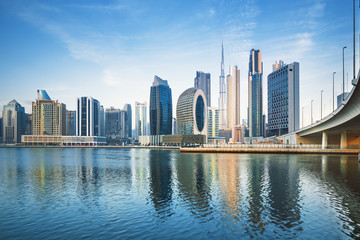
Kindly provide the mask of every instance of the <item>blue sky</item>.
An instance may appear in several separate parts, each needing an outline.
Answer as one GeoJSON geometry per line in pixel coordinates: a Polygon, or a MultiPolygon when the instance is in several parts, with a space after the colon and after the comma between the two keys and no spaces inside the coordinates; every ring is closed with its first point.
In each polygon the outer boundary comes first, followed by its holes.
{"type": "MultiPolygon", "coordinates": [[[[246,118],[247,98],[247,79],[249,52],[252,48],[259,49],[263,53],[264,73],[263,79],[264,93],[264,110],[267,110],[267,75],[271,72],[273,63],[279,59],[289,63],[296,61],[300,63],[300,107],[304,107],[304,123],[310,122],[310,101],[314,100],[314,118],[320,118],[320,91],[324,89],[323,112],[330,113],[332,106],[332,72],[336,71],[335,83],[335,92],[341,92],[342,76],[342,47],[347,46],[345,53],[345,78],[348,71],[350,82],[352,74],[352,1],[337,1],[309,0],[300,1],[230,0],[218,1],[214,0],[194,1],[58,1],[36,1],[0,0],[0,107],[14,98],[26,108],[26,112],[31,112],[31,102],[36,99],[36,89],[45,89],[52,99],[57,99],[67,105],[67,109],[74,110],[77,97],[91,96],[97,99],[106,107],[123,107],[125,103],[129,103],[149,101],[150,88],[155,74],[168,81],[173,93],[173,115],[175,116],[176,102],[182,92],[193,85],[196,70],[211,73],[212,87],[212,105],[217,106],[221,53],[221,42],[224,41],[226,74],[228,74],[230,64],[239,66],[241,74],[241,118],[246,118]]],[[[357,8],[357,17],[359,22],[359,12],[357,8]]],[[[356,26],[357,36],[360,29],[356,26]]]]}

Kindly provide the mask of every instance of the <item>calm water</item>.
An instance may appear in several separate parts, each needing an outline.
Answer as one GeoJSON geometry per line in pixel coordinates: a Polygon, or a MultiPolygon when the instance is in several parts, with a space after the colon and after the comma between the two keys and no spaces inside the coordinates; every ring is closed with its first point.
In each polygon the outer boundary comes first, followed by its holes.
{"type": "Polygon", "coordinates": [[[343,239],[360,238],[360,170],[357,157],[349,156],[221,154],[182,154],[175,150],[117,149],[0,149],[0,239],[76,239],[80,238],[101,239],[131,239],[135,238],[148,239],[235,239],[254,238],[343,239]]]}

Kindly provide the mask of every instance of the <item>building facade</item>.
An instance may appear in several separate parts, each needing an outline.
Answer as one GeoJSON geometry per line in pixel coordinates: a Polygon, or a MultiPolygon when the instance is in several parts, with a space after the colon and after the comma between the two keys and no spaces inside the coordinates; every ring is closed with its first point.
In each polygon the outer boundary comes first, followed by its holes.
{"type": "Polygon", "coordinates": [[[176,118],[172,118],[172,135],[177,135],[177,122],[176,118]]]}
{"type": "Polygon", "coordinates": [[[153,84],[150,90],[150,135],[172,135],[172,93],[167,81],[162,79],[155,75],[153,84]]]}
{"type": "Polygon", "coordinates": [[[249,119],[248,118],[249,130],[249,137],[256,137],[263,136],[263,119],[262,114],[263,116],[262,89],[262,79],[263,71],[262,54],[260,50],[256,50],[252,49],[250,52],[249,62],[248,83],[248,97],[249,111],[248,115],[249,119]]]}
{"type": "Polygon", "coordinates": [[[101,119],[100,110],[100,105],[99,101],[91,97],[81,97],[77,99],[77,105],[76,118],[77,116],[76,125],[76,135],[79,136],[100,136],[100,124],[101,122],[100,117],[101,119]]]}
{"type": "Polygon", "coordinates": [[[208,107],[208,138],[218,138],[219,136],[219,109],[214,107],[208,107]]]}
{"type": "Polygon", "coordinates": [[[115,139],[126,138],[126,111],[118,109],[116,109],[113,107],[106,109],[105,113],[106,117],[106,124],[105,122],[106,128],[106,134],[105,134],[107,139],[115,139]]]}
{"type": "Polygon", "coordinates": [[[76,111],[68,110],[66,112],[66,135],[69,136],[75,136],[76,134],[76,111]]]}
{"type": "Polygon", "coordinates": [[[196,76],[194,80],[194,87],[197,88],[202,89],[206,97],[207,102],[209,108],[211,105],[211,77],[210,73],[205,73],[200,71],[196,71],[196,76]]]}
{"type": "Polygon", "coordinates": [[[232,136],[234,139],[235,135],[235,127],[240,125],[240,71],[237,66],[231,65],[229,71],[230,69],[230,73],[227,77],[227,127],[233,129],[232,132],[232,136]]]}
{"type": "Polygon", "coordinates": [[[104,105],[100,105],[100,107],[99,114],[100,112],[99,119],[99,136],[105,137],[105,110],[103,106],[104,105]]]}
{"type": "Polygon", "coordinates": [[[129,138],[132,138],[132,109],[130,104],[125,104],[124,109],[125,112],[126,110],[126,117],[125,122],[126,128],[125,133],[126,131],[125,135],[129,138]]]}
{"type": "Polygon", "coordinates": [[[32,102],[32,135],[66,135],[66,105],[57,101],[51,100],[45,90],[37,90],[38,98],[36,102],[32,102]]]}
{"type": "Polygon", "coordinates": [[[268,123],[267,127],[269,136],[280,136],[289,132],[293,132],[299,129],[299,63],[295,62],[290,64],[284,65],[282,61],[278,61],[283,64],[273,72],[269,74],[267,79],[268,83],[267,85],[268,93],[268,123]]]}
{"type": "Polygon", "coordinates": [[[221,74],[219,78],[219,101],[218,105],[219,111],[219,128],[222,129],[226,128],[227,126],[227,117],[226,104],[227,99],[226,94],[225,75],[224,62],[224,48],[222,43],[222,51],[221,70],[221,74]]]}
{"type": "Polygon", "coordinates": [[[143,135],[147,135],[147,103],[145,102],[143,103],[135,102],[135,130],[136,136],[134,137],[138,140],[139,139],[138,137],[143,135]]]}
{"type": "Polygon", "coordinates": [[[3,119],[2,125],[3,131],[2,129],[3,135],[3,143],[10,144],[20,143],[21,141],[21,135],[25,133],[25,112],[24,107],[23,107],[15,100],[11,100],[8,104],[3,106],[3,115],[2,113],[3,119]]]}
{"type": "Polygon", "coordinates": [[[189,88],[182,93],[179,98],[177,102],[176,114],[177,124],[177,130],[178,128],[177,134],[181,135],[198,134],[207,135],[207,104],[205,95],[201,89],[193,88],[189,88]]]}

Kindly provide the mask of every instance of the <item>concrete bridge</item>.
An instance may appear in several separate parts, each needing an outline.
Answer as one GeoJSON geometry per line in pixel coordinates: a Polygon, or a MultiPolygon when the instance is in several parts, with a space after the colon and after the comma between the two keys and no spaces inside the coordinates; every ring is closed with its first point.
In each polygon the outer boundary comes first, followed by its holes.
{"type": "Polygon", "coordinates": [[[340,107],[326,117],[316,123],[288,134],[279,137],[281,138],[285,144],[321,144],[323,149],[327,148],[330,145],[334,145],[340,147],[341,149],[350,148],[360,148],[360,86],[359,81],[360,71],[358,75],[352,83],[354,86],[348,96],[342,103],[340,107]]]}

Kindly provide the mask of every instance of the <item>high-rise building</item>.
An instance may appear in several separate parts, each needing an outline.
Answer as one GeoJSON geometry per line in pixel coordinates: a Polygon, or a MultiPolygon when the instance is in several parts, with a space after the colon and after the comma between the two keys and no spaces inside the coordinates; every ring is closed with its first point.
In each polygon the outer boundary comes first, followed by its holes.
{"type": "Polygon", "coordinates": [[[232,65],[231,67],[230,65],[230,73],[227,77],[227,127],[232,129],[233,135],[234,138],[235,134],[235,126],[239,126],[240,124],[240,71],[237,66],[232,65]]]}
{"type": "Polygon", "coordinates": [[[273,64],[273,72],[274,72],[280,68],[284,66],[284,62],[282,60],[278,60],[274,63],[276,64],[273,64]]]}
{"type": "Polygon", "coordinates": [[[126,111],[125,123],[126,127],[125,132],[125,134],[127,138],[131,138],[132,136],[132,112],[131,105],[129,104],[125,104],[124,109],[125,113],[126,111]]]}
{"type": "Polygon", "coordinates": [[[76,111],[68,110],[66,112],[66,135],[69,136],[75,136],[76,134],[76,111]]]}
{"type": "Polygon", "coordinates": [[[194,87],[197,88],[202,89],[206,97],[209,108],[211,105],[211,77],[210,73],[205,73],[200,71],[196,71],[196,76],[194,80],[194,87]]]}
{"type": "Polygon", "coordinates": [[[3,120],[1,116],[0,118],[0,143],[4,142],[3,141],[3,120]]]}
{"type": "Polygon", "coordinates": [[[284,65],[268,75],[267,79],[268,81],[267,85],[268,93],[268,132],[269,136],[277,135],[277,136],[285,134],[289,132],[293,132],[299,129],[299,62],[295,62],[290,64],[284,65]]]}
{"type": "Polygon", "coordinates": [[[136,135],[135,137],[138,141],[139,137],[139,136],[146,135],[147,135],[147,103],[145,102],[143,103],[135,102],[135,129],[136,135]]]}
{"type": "Polygon", "coordinates": [[[172,135],[177,135],[177,122],[176,118],[172,118],[172,135]]]}
{"type": "Polygon", "coordinates": [[[25,112],[24,107],[22,107],[15,99],[11,101],[8,104],[3,106],[3,143],[12,144],[21,142],[21,135],[25,133],[25,112]]]}
{"type": "Polygon", "coordinates": [[[177,130],[178,128],[177,134],[183,135],[194,134],[198,134],[207,135],[207,108],[206,97],[202,90],[197,88],[189,88],[182,93],[179,98],[177,102],[176,114],[177,124],[177,130]]]}
{"type": "Polygon", "coordinates": [[[262,91],[262,78],[263,70],[262,55],[260,50],[256,50],[252,49],[250,52],[249,62],[248,83],[248,90],[249,118],[248,122],[249,126],[249,137],[258,137],[263,136],[263,122],[262,124],[263,119],[262,114],[263,116],[262,91]]]}
{"type": "Polygon", "coordinates": [[[127,129],[126,122],[126,111],[118,109],[116,109],[113,107],[106,109],[105,113],[106,117],[106,122],[105,124],[106,128],[105,133],[106,131],[106,138],[109,139],[115,139],[126,138],[126,127],[127,129]]]}
{"type": "Polygon", "coordinates": [[[150,95],[150,135],[171,135],[172,131],[172,97],[171,90],[168,84],[167,80],[162,79],[155,75],[153,85],[151,86],[150,95]]]}
{"type": "Polygon", "coordinates": [[[100,105],[99,116],[99,136],[105,137],[105,110],[103,106],[104,105],[100,105]]]}
{"type": "Polygon", "coordinates": [[[226,92],[225,78],[224,61],[224,48],[222,43],[222,51],[221,70],[221,74],[219,78],[219,107],[219,129],[223,129],[227,127],[227,121],[226,114],[227,116],[226,107],[226,99],[227,101],[226,92]]]}
{"type": "Polygon", "coordinates": [[[24,135],[32,135],[32,114],[29,114],[25,113],[25,131],[24,135]]]}
{"type": "Polygon", "coordinates": [[[81,97],[77,99],[77,108],[76,117],[77,117],[76,124],[76,135],[79,136],[100,136],[100,117],[101,119],[100,110],[100,105],[99,101],[91,97],[81,97]]]}
{"type": "Polygon", "coordinates": [[[32,102],[32,135],[66,135],[66,105],[57,101],[51,100],[45,90],[37,90],[38,99],[34,102],[32,102]]]}
{"type": "Polygon", "coordinates": [[[219,137],[219,109],[214,107],[208,107],[208,131],[207,131],[209,139],[210,138],[215,138],[219,137]]]}

